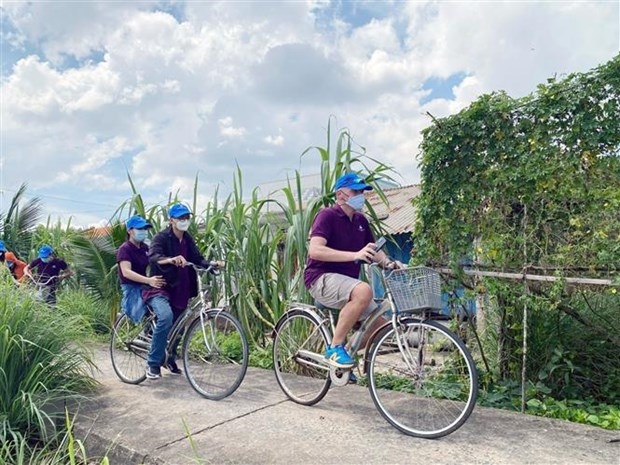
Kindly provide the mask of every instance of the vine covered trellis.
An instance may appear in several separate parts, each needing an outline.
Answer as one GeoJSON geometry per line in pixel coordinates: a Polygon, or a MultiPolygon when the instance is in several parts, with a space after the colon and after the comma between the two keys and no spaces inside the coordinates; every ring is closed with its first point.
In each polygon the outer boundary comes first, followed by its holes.
{"type": "MultiPolygon", "coordinates": [[[[439,266],[450,266],[456,269],[465,264],[484,270],[606,280],[618,284],[620,262],[620,60],[619,56],[588,72],[550,79],[529,96],[515,100],[502,92],[482,96],[458,114],[440,119],[423,132],[421,167],[422,193],[416,201],[417,221],[414,240],[417,260],[439,266]]],[[[559,396],[588,395],[620,403],[620,372],[617,367],[620,345],[616,336],[620,330],[620,309],[617,286],[593,288],[559,282],[554,283],[518,284],[485,277],[473,281],[462,274],[460,284],[485,293],[495,309],[492,331],[498,351],[495,378],[515,378],[526,369],[521,357],[525,350],[534,355],[526,363],[529,382],[540,382],[553,371],[567,371],[554,393],[559,396]],[[567,327],[574,325],[586,329],[581,335],[596,339],[597,351],[617,361],[608,363],[597,361],[593,367],[575,369],[572,363],[579,357],[570,346],[567,327]],[[595,381],[584,380],[598,371],[595,381]],[[531,315],[529,321],[523,318],[525,312],[531,315]],[[527,336],[528,346],[522,344],[527,336]]]]}

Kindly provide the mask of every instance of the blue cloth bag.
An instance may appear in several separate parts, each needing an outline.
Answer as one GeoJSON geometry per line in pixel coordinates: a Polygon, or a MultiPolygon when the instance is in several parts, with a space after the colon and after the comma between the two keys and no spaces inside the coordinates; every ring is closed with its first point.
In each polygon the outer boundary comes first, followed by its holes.
{"type": "Polygon", "coordinates": [[[136,324],[140,322],[146,313],[146,305],[142,298],[142,286],[139,284],[121,284],[121,288],[123,293],[121,304],[121,307],[124,313],[136,324]]]}

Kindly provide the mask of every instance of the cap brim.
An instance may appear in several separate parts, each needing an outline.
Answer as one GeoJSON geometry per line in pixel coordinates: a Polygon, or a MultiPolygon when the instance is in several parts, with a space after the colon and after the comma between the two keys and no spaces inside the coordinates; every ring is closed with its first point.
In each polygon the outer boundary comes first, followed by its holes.
{"type": "Polygon", "coordinates": [[[128,230],[133,229],[148,229],[153,227],[152,224],[144,222],[144,223],[135,224],[127,227],[128,230]]]}
{"type": "Polygon", "coordinates": [[[353,184],[349,186],[346,186],[353,190],[373,190],[373,187],[366,184],[353,184]]]}

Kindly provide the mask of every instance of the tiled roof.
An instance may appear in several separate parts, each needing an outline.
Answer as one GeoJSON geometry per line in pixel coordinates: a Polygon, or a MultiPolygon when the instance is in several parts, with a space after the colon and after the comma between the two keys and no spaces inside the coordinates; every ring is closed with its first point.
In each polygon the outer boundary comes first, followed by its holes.
{"type": "Polygon", "coordinates": [[[415,220],[415,211],[412,203],[413,199],[419,195],[420,191],[420,185],[411,185],[402,187],[387,189],[382,190],[388,201],[387,207],[378,195],[374,192],[367,194],[367,199],[377,214],[378,218],[383,219],[384,225],[388,233],[393,234],[408,233],[413,231],[415,220]]]}

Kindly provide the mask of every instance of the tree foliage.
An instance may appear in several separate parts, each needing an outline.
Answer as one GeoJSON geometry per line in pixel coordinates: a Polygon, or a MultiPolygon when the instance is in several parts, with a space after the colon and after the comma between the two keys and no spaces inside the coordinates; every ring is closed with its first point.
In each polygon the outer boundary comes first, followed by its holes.
{"type": "MultiPolygon", "coordinates": [[[[620,260],[620,60],[619,56],[589,72],[571,74],[562,79],[551,78],[531,95],[515,100],[502,91],[482,96],[458,114],[438,120],[423,132],[421,169],[422,175],[422,193],[416,202],[418,219],[414,236],[417,261],[438,264],[449,264],[456,269],[464,263],[505,271],[524,271],[561,276],[602,277],[617,281],[620,260]]],[[[496,350],[493,369],[503,379],[518,378],[521,373],[523,349],[529,347],[532,354],[525,363],[530,382],[553,386],[553,395],[592,396],[617,402],[620,378],[616,360],[620,357],[618,295],[616,288],[580,289],[562,285],[534,285],[485,279],[477,284],[495,310],[486,323],[495,338],[489,346],[496,350]],[[605,374],[594,382],[591,373],[605,374]],[[524,342],[528,330],[530,337],[524,342]]]]}
{"type": "Polygon", "coordinates": [[[421,258],[437,262],[457,262],[465,256],[477,258],[479,262],[506,268],[521,268],[525,262],[542,267],[583,268],[614,270],[619,266],[620,249],[620,55],[591,72],[572,74],[561,80],[551,78],[533,94],[522,99],[513,99],[502,92],[482,96],[460,113],[438,121],[423,132],[422,153],[422,193],[417,202],[418,220],[416,239],[421,258]]]}

